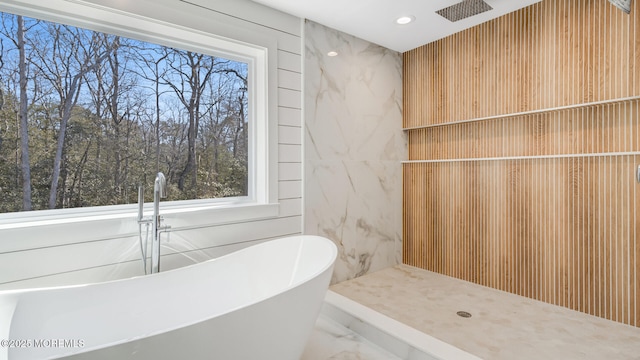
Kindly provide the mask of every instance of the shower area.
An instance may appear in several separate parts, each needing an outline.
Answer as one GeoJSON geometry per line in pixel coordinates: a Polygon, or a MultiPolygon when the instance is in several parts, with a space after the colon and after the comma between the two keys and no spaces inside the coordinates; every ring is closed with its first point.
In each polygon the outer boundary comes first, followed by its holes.
{"type": "Polygon", "coordinates": [[[403,129],[407,137],[407,158],[402,163],[402,243],[401,264],[332,285],[332,291],[480,358],[495,359],[579,358],[584,359],[635,359],[640,349],[640,181],[640,7],[637,2],[620,1],[615,6],[607,0],[546,0],[402,54],[403,129]]]}
{"type": "Polygon", "coordinates": [[[631,12],[618,10],[607,1],[556,0],[539,3],[404,54],[404,109],[403,126],[408,136],[408,161],[403,163],[403,263],[448,276],[636,327],[640,326],[640,243],[640,169],[640,9],[637,2],[622,4],[631,12]]]}

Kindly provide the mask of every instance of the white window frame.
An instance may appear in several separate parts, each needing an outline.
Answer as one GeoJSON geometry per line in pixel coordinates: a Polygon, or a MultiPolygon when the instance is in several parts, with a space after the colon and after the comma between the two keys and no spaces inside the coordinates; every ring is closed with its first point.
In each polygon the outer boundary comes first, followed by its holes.
{"type": "MultiPolygon", "coordinates": [[[[233,33],[234,29],[227,24],[197,22],[194,26],[181,14],[176,15],[176,23],[164,21],[140,14],[102,5],[112,0],[5,0],[0,5],[0,11],[61,23],[162,45],[169,46],[247,63],[249,70],[249,112],[248,197],[239,197],[161,202],[161,212],[170,226],[172,220],[183,226],[171,227],[175,229],[198,227],[276,217],[278,213],[277,120],[277,70],[276,65],[277,40],[248,32],[237,32],[237,39],[216,35],[233,33]]],[[[0,230],[39,226],[68,224],[89,221],[136,219],[138,206],[135,204],[32,211],[0,214],[0,230]]],[[[134,5],[141,9],[162,5],[169,6],[182,3],[172,0],[136,0],[134,5]]],[[[152,203],[145,205],[145,215],[151,211],[152,203]]]]}

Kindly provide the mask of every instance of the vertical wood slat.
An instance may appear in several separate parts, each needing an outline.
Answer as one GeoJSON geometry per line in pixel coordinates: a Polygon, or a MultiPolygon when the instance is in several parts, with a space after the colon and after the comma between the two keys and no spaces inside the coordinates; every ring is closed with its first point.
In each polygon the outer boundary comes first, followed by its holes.
{"type": "Polygon", "coordinates": [[[506,160],[468,162],[404,163],[405,185],[405,206],[411,213],[405,220],[405,234],[404,263],[429,270],[635,326],[640,326],[636,297],[639,278],[636,269],[638,258],[638,208],[640,201],[632,173],[640,162],[640,155],[604,157],[506,160]],[[633,197],[620,196],[628,189],[633,197]],[[540,176],[547,171],[557,176],[540,176]],[[438,181],[437,192],[430,185],[438,181]]]}
{"type": "Polygon", "coordinates": [[[409,150],[409,160],[499,157],[615,152],[630,152],[639,150],[638,141],[628,135],[638,131],[640,124],[632,110],[640,105],[640,100],[631,100],[603,105],[590,106],[574,109],[555,111],[544,113],[503,118],[445,126],[412,130],[408,132],[409,150]],[[446,141],[438,140],[446,133],[446,141]]]}
{"type": "MultiPolygon", "coordinates": [[[[640,162],[639,155],[620,156],[420,163],[404,164],[404,218],[403,259],[405,263],[616,321],[640,327],[640,243],[640,187],[631,176],[640,162]]],[[[640,96],[640,2],[632,2],[631,16],[624,14],[604,0],[547,0],[404,54],[404,128],[444,123],[441,127],[409,130],[409,160],[477,158],[640,151],[640,102],[636,100],[487,120],[483,122],[446,125],[450,122],[609,100],[640,96]]]]}
{"type": "Polygon", "coordinates": [[[404,97],[404,128],[550,108],[629,97],[640,94],[640,39],[638,24],[640,20],[640,5],[633,1],[631,15],[625,15],[604,0],[547,0],[437,41],[404,53],[405,88],[404,97]]]}

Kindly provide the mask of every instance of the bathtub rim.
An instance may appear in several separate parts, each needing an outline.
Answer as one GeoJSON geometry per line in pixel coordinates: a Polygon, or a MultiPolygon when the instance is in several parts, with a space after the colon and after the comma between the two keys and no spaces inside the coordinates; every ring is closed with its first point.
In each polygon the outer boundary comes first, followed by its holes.
{"type": "MultiPolygon", "coordinates": [[[[90,291],[90,287],[99,287],[106,284],[113,286],[119,283],[135,281],[139,282],[152,276],[156,279],[160,278],[163,274],[172,273],[175,277],[177,273],[192,271],[197,266],[240,255],[245,252],[258,251],[263,247],[278,246],[273,242],[293,242],[297,247],[299,242],[305,239],[314,239],[311,241],[321,241],[329,247],[329,257],[312,273],[280,289],[279,291],[256,297],[250,301],[233,306],[215,314],[205,314],[196,320],[187,320],[169,325],[174,325],[142,332],[131,336],[121,335],[118,339],[97,344],[93,346],[80,348],[70,348],[50,355],[46,358],[57,358],[80,354],[126,343],[174,331],[191,326],[247,308],[307,284],[314,279],[324,275],[329,270],[333,268],[337,257],[337,247],[333,241],[325,237],[313,235],[292,235],[271,240],[250,246],[216,258],[155,274],[144,275],[95,283],[69,285],[9,290],[0,291],[0,298],[4,296],[10,301],[14,301],[14,311],[20,300],[22,294],[37,293],[45,293],[49,291],[63,291],[69,289],[87,288],[86,291],[90,291]]],[[[9,321],[6,328],[6,338],[10,338],[10,334],[13,321],[9,321]]],[[[298,250],[296,261],[300,258],[298,250]]],[[[8,354],[9,348],[5,348],[8,354]]],[[[1,328],[0,333],[4,333],[1,328]]]]}
{"type": "MultiPolygon", "coordinates": [[[[334,263],[337,257],[337,248],[334,242],[326,237],[315,235],[290,235],[269,240],[240,249],[218,257],[172,269],[153,274],[144,274],[125,278],[108,280],[98,282],[52,286],[45,286],[29,288],[10,289],[0,290],[0,296],[12,294],[18,294],[54,290],[58,290],[76,288],[96,286],[103,284],[108,284],[147,278],[152,275],[156,277],[171,272],[186,271],[192,267],[216,261],[245,252],[251,251],[252,248],[259,247],[268,246],[270,243],[295,238],[319,238],[324,239],[333,244],[333,261],[321,269],[316,276],[323,272],[334,263]]],[[[288,289],[296,285],[286,288],[288,289]]]]}

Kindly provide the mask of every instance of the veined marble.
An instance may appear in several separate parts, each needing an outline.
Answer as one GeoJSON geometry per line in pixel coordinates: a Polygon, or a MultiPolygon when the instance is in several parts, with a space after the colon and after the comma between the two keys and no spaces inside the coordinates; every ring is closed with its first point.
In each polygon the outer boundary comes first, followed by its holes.
{"type": "Polygon", "coordinates": [[[401,54],[307,20],[305,27],[305,135],[304,143],[305,160],[305,233],[321,235],[330,238],[338,245],[339,255],[334,272],[333,283],[342,281],[397,264],[401,261],[402,231],[402,180],[401,161],[406,158],[406,138],[402,130],[402,63],[401,54]],[[326,56],[329,51],[339,52],[337,57],[326,56]]]}
{"type": "Polygon", "coordinates": [[[374,360],[391,360],[400,359],[387,351],[368,341],[356,333],[348,329],[326,316],[321,314],[316,321],[316,325],[303,354],[300,360],[327,360],[331,359],[340,360],[357,360],[361,359],[374,360]]]}
{"type": "Polygon", "coordinates": [[[405,265],[399,265],[331,286],[331,290],[360,304],[469,353],[484,359],[506,360],[569,359],[592,360],[610,359],[623,360],[640,360],[640,328],[630,326],[516,295],[405,265]],[[473,315],[469,318],[463,318],[457,315],[457,311],[467,311],[473,315]]]}

